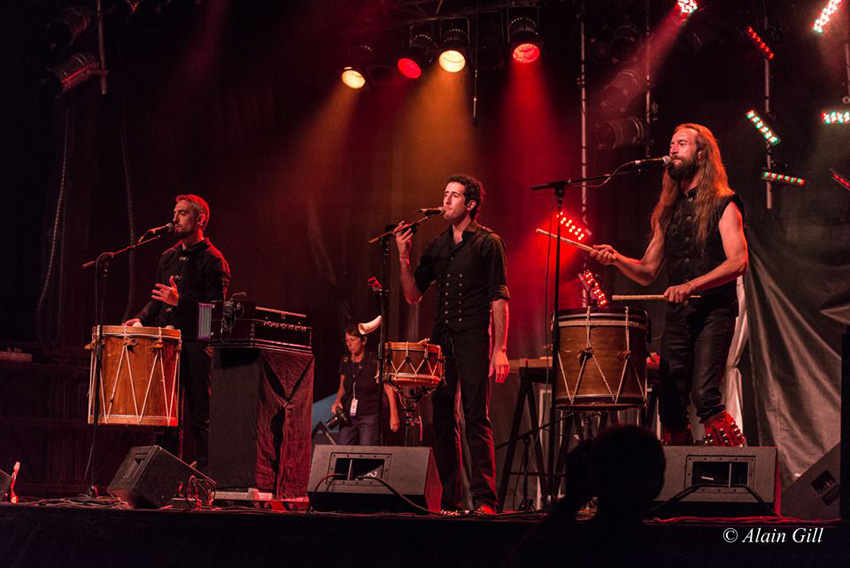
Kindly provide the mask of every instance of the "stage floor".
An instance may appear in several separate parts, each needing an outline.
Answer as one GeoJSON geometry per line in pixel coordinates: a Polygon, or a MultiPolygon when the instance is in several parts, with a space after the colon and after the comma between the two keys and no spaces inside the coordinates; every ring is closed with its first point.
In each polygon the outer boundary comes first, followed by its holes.
{"type": "MultiPolygon", "coordinates": [[[[0,567],[178,567],[319,566],[427,566],[431,568],[501,566],[522,539],[541,526],[542,514],[483,517],[428,517],[400,514],[357,514],[281,512],[243,507],[200,511],[136,510],[105,507],[66,500],[48,500],[36,504],[0,505],[0,567]]],[[[575,522],[564,536],[563,550],[556,550],[558,566],[576,565],[573,546],[593,555],[595,547],[614,551],[625,542],[646,544],[645,550],[661,549],[692,560],[694,566],[722,567],[847,566],[850,555],[850,524],[838,521],[809,523],[760,518],[648,521],[641,527],[619,535],[615,529],[601,535],[590,521],[575,522]]],[[[651,555],[622,562],[629,566],[653,565],[651,555]]]]}

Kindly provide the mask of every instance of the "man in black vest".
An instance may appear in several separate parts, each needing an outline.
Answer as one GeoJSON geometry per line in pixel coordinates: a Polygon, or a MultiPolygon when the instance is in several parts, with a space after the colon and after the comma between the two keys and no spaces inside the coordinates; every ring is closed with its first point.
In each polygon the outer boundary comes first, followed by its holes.
{"type": "Polygon", "coordinates": [[[603,264],[613,264],[627,277],[645,286],[654,281],[662,265],[666,263],[670,286],[664,293],[668,306],[663,338],[659,406],[663,443],[685,445],[693,443],[687,412],[691,397],[706,432],[706,442],[713,445],[743,446],[746,442],[722,402],[721,387],[738,311],[736,279],[747,271],[748,253],[743,228],[743,202],[730,188],[715,137],[707,127],[690,123],[677,126],[670,144],[671,161],[663,178],[662,191],[651,218],[652,238],[644,255],[640,260],[625,257],[608,245],[596,245],[592,257],[603,264]]]}
{"type": "Polygon", "coordinates": [[[433,282],[437,284],[437,312],[431,341],[441,346],[445,359],[445,382],[432,395],[435,436],[435,456],[443,488],[442,507],[447,510],[461,510],[461,443],[456,401],[459,385],[472,468],[471,491],[476,514],[493,514],[498,507],[495,485],[494,443],[489,414],[491,387],[488,377],[493,375],[499,384],[507,378],[509,367],[506,351],[509,294],[506,282],[506,258],[504,245],[500,237],[475,221],[485,194],[481,182],[469,176],[458,175],[449,177],[444,193],[442,217],[451,225],[430,243],[421,257],[415,273],[409,262],[412,232],[400,225],[395,236],[400,255],[402,291],[408,304],[417,304],[433,282]],[[493,324],[492,343],[490,334],[491,314],[493,324]]]}
{"type": "MultiPolygon", "coordinates": [[[[208,454],[211,354],[208,343],[197,340],[198,304],[224,300],[230,280],[229,266],[222,254],[204,235],[210,216],[209,205],[198,195],[181,195],[176,197],[173,220],[174,234],[181,240],[162,254],[157,268],[156,283],[151,295],[151,301],[133,318],[123,325],[170,326],[181,331],[182,345],[180,360],[180,386],[186,400],[187,418],[196,440],[197,468],[206,473],[208,454]]],[[[170,429],[157,440],[165,449],[182,458],[182,418],[181,427],[175,430],[170,429]]]]}

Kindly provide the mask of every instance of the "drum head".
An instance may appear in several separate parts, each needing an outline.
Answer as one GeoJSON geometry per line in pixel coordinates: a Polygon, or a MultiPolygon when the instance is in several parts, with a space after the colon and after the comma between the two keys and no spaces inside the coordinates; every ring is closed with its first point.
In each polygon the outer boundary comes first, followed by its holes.
{"type": "MultiPolygon", "coordinates": [[[[181,335],[180,330],[156,327],[120,326],[103,326],[103,336],[138,337],[159,337],[171,339],[180,339],[181,335]]],[[[96,335],[97,329],[93,326],[92,333],[93,337],[96,335]]]]}

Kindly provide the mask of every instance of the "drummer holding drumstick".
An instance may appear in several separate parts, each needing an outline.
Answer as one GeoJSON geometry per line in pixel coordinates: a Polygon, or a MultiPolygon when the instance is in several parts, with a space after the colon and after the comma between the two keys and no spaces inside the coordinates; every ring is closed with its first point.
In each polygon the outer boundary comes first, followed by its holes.
{"type": "MultiPolygon", "coordinates": [[[[209,206],[205,200],[196,195],[179,195],[176,199],[173,215],[173,232],[181,240],[162,254],[157,268],[156,283],[151,295],[151,301],[133,318],[123,325],[169,326],[181,330],[182,344],[180,363],[180,386],[186,400],[187,417],[195,438],[197,467],[202,472],[206,472],[208,456],[211,355],[207,342],[197,341],[198,303],[224,301],[230,280],[229,266],[222,254],[204,235],[210,216],[209,206]]],[[[182,419],[180,428],[160,434],[158,442],[165,449],[180,457],[182,446],[182,419]]]]}
{"type": "Polygon", "coordinates": [[[625,276],[645,286],[655,280],[662,265],[666,264],[670,287],[663,293],[668,305],[663,336],[659,409],[663,442],[672,445],[693,444],[687,410],[692,399],[701,422],[705,426],[707,442],[714,445],[742,446],[746,442],[722,402],[721,387],[738,310],[736,279],[748,269],[747,245],[743,229],[743,202],[730,188],[716,139],[708,128],[697,124],[682,124],[675,129],[670,146],[670,162],[663,176],[662,191],[651,218],[652,237],[642,259],[627,258],[609,245],[596,245],[590,255],[602,264],[616,266],[625,276]]]}
{"type": "Polygon", "coordinates": [[[396,240],[400,255],[402,291],[408,304],[417,304],[434,282],[437,289],[437,311],[431,343],[439,344],[445,357],[445,381],[432,395],[434,428],[436,437],[435,456],[443,488],[442,509],[457,510],[462,509],[461,486],[461,443],[456,401],[459,387],[466,426],[466,437],[471,457],[471,490],[475,514],[494,514],[498,507],[495,484],[494,442],[489,413],[491,387],[488,376],[501,383],[508,375],[509,367],[506,351],[509,294],[506,282],[506,254],[501,238],[475,221],[485,195],[481,182],[469,176],[457,175],[449,178],[443,194],[442,216],[450,226],[429,244],[414,271],[409,262],[412,232],[401,223],[397,229],[396,240]],[[493,333],[490,337],[491,317],[493,333]]]}

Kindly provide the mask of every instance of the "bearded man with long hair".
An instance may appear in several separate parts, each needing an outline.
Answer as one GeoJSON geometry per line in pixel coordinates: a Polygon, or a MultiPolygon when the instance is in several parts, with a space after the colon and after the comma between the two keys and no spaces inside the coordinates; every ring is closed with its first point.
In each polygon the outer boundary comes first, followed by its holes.
{"type": "Polygon", "coordinates": [[[625,276],[645,286],[655,280],[662,266],[666,264],[669,286],[663,295],[668,303],[662,346],[661,380],[659,399],[659,414],[662,427],[662,442],[673,445],[693,444],[687,411],[691,399],[706,433],[706,442],[715,445],[743,446],[746,442],[722,402],[721,387],[738,311],[736,279],[747,271],[748,263],[747,246],[743,229],[743,202],[728,186],[728,179],[717,142],[710,130],[702,125],[687,123],[675,128],[670,147],[671,161],[664,174],[661,194],[651,217],[651,239],[642,259],[627,258],[609,245],[595,245],[591,256],[602,264],[616,266],[625,276]]]}

